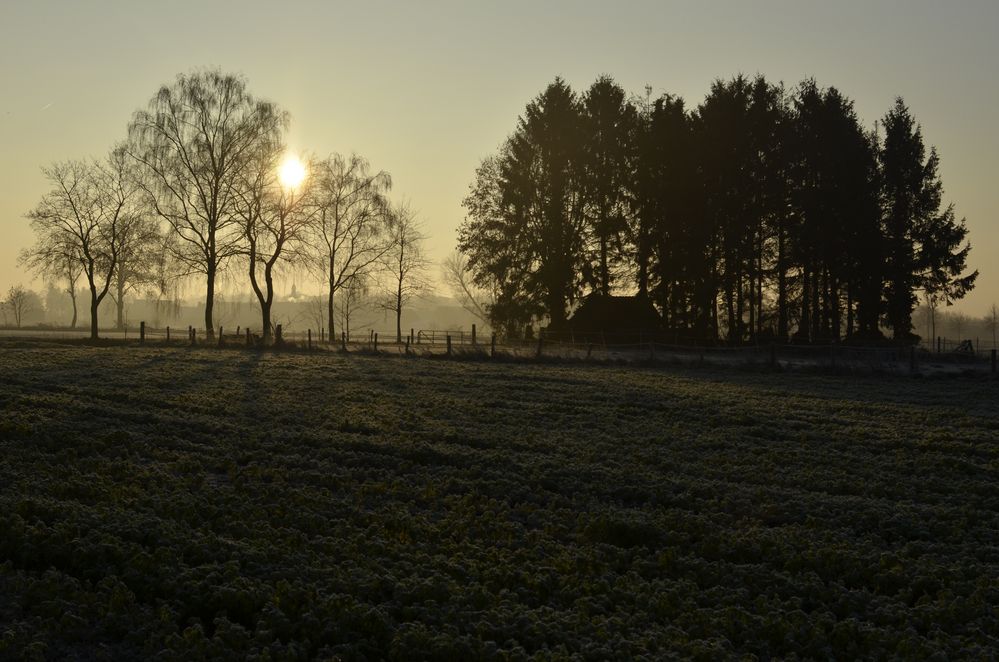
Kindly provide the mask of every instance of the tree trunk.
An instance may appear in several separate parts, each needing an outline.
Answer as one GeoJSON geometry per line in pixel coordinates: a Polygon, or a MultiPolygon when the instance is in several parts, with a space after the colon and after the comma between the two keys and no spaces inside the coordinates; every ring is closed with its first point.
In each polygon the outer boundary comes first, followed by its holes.
{"type": "Polygon", "coordinates": [[[846,302],[846,313],[847,317],[846,330],[846,335],[847,339],[851,338],[854,333],[854,327],[855,323],[854,318],[853,289],[853,283],[852,280],[847,283],[846,302]]]}
{"type": "MultiPolygon", "coordinates": [[[[734,336],[735,318],[733,287],[730,275],[726,273],[725,298],[726,313],[728,318],[727,323],[727,339],[731,342],[734,336]]],[[[726,272],[729,268],[726,264],[726,272]]]]}
{"type": "Polygon", "coordinates": [[[329,327],[329,335],[328,340],[329,344],[333,344],[335,335],[334,308],[334,290],[335,286],[334,267],[332,257],[329,264],[328,289],[329,287],[327,304],[328,308],[327,312],[329,327]]]}
{"type": "Polygon", "coordinates": [[[77,302],[75,290],[75,284],[71,283],[71,287],[69,291],[70,296],[72,305],[72,320],[70,326],[71,329],[75,329],[77,325],[78,311],[77,306],[77,302]]]}
{"type": "Polygon", "coordinates": [[[820,278],[821,274],[819,270],[812,272],[812,283],[810,284],[812,289],[811,296],[812,309],[811,318],[811,338],[814,343],[820,337],[821,331],[821,311],[820,288],[820,278]]]}
{"type": "Polygon", "coordinates": [[[397,336],[397,343],[401,344],[402,340],[401,322],[402,304],[402,282],[400,279],[400,286],[397,291],[396,310],[397,336]]]}
{"type": "Polygon", "coordinates": [[[551,331],[561,332],[564,329],[566,322],[565,297],[558,293],[552,293],[547,296],[551,331]]]}
{"type": "Polygon", "coordinates": [[[841,335],[841,328],[842,322],[841,318],[840,295],[840,285],[835,275],[831,275],[830,280],[831,322],[832,338],[839,342],[841,335]]]}
{"type": "Polygon", "coordinates": [[[265,296],[261,298],[262,330],[263,341],[265,345],[269,343],[272,337],[271,309],[272,309],[274,287],[273,289],[272,264],[265,264],[265,274],[264,272],[266,292],[265,296]]]}
{"type": "Polygon", "coordinates": [[[609,295],[609,277],[608,254],[608,244],[606,236],[601,236],[600,241],[600,280],[601,278],[600,288],[603,295],[609,295]]]}
{"type": "Polygon", "coordinates": [[[643,227],[640,231],[637,259],[638,264],[637,281],[638,291],[639,295],[647,295],[648,291],[649,269],[648,265],[649,261],[648,240],[643,227]]]}
{"type": "Polygon", "coordinates": [[[273,282],[271,272],[271,263],[264,262],[264,284],[266,292],[262,290],[258,281],[256,270],[257,266],[256,243],[251,233],[247,232],[250,241],[248,273],[252,289],[257,298],[260,307],[262,323],[261,330],[261,341],[264,346],[269,344],[272,336],[271,325],[271,307],[273,299],[273,282]]]}
{"type": "Polygon", "coordinates": [[[92,283],[90,287],[91,291],[91,304],[90,308],[91,312],[91,332],[90,336],[91,340],[97,340],[99,336],[98,331],[98,314],[99,302],[96,291],[96,288],[92,283]]]}
{"type": "Polygon", "coordinates": [[[807,267],[803,268],[801,277],[802,283],[801,317],[796,335],[806,342],[809,338],[811,323],[810,312],[811,314],[810,287],[810,276],[807,267]]]}
{"type": "Polygon", "coordinates": [[[271,309],[272,305],[270,301],[261,301],[262,329],[262,343],[266,345],[270,342],[272,335],[271,328],[271,309]]]}
{"type": "Polygon", "coordinates": [[[216,265],[209,263],[207,271],[207,280],[205,310],[205,327],[207,340],[211,341],[214,337],[213,309],[214,307],[214,294],[216,271],[216,265]]]}
{"type": "Polygon", "coordinates": [[[757,327],[754,333],[754,336],[757,340],[762,333],[763,327],[763,292],[764,270],[764,243],[761,230],[757,253],[756,276],[756,319],[757,327]]]}
{"type": "Polygon", "coordinates": [[[735,283],[736,308],[735,327],[736,341],[741,344],[744,339],[743,329],[744,325],[744,314],[745,302],[743,282],[743,275],[740,268],[740,273],[737,275],[735,283]]]}
{"type": "Polygon", "coordinates": [[[713,342],[718,340],[720,336],[720,328],[718,310],[717,292],[714,291],[710,300],[708,310],[709,318],[710,340],[713,342]]]}
{"type": "MultiPolygon", "coordinates": [[[[718,317],[718,276],[716,267],[709,267],[709,282],[705,283],[705,307],[704,311],[707,316],[709,336],[712,342],[717,341],[720,335],[720,329],[718,317]]],[[[715,264],[717,264],[717,255],[715,255],[715,264]]]]}
{"type": "Polygon", "coordinates": [[[779,342],[787,343],[788,338],[788,316],[787,285],[786,266],[784,262],[784,253],[785,251],[783,230],[779,228],[778,233],[777,275],[778,279],[778,311],[777,334],[779,342]]]}
{"type": "Polygon", "coordinates": [[[827,339],[831,340],[836,338],[838,333],[835,327],[835,323],[838,304],[836,298],[834,277],[828,269],[825,273],[823,282],[824,294],[825,317],[824,326],[824,331],[827,339]]]}
{"type": "Polygon", "coordinates": [[[117,296],[116,303],[116,328],[120,331],[124,330],[124,283],[119,278],[119,282],[116,285],[117,296]]]}

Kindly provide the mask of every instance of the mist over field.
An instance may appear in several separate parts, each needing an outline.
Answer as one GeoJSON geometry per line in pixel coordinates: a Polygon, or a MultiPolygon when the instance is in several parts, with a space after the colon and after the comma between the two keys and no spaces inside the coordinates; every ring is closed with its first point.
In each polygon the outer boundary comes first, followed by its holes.
{"type": "Polygon", "coordinates": [[[0,12],[0,661],[233,661],[994,660],[999,657],[999,193],[999,133],[996,129],[999,3],[908,0],[827,3],[552,0],[548,2],[275,2],[63,3],[3,0],[0,12]]]}

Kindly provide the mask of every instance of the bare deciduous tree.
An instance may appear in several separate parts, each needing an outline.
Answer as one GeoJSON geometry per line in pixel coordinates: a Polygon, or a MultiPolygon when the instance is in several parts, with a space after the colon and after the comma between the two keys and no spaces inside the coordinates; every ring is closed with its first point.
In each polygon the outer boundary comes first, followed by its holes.
{"type": "Polygon", "coordinates": [[[239,201],[234,207],[241,220],[243,239],[242,251],[247,261],[250,283],[259,303],[262,317],[262,339],[265,344],[272,339],[271,311],[274,298],[274,279],[278,263],[291,257],[296,244],[301,238],[316,208],[311,202],[313,189],[312,178],[307,176],[302,182],[282,182],[278,175],[279,161],[285,148],[279,141],[262,143],[256,152],[252,168],[246,172],[238,188],[239,201]]]}
{"type": "Polygon", "coordinates": [[[320,295],[309,297],[306,303],[307,308],[304,314],[305,318],[318,329],[326,330],[326,303],[324,297],[320,295]]]}
{"type": "Polygon", "coordinates": [[[32,311],[30,293],[22,285],[18,284],[10,288],[4,301],[4,305],[12,314],[16,327],[20,328],[26,314],[32,311]]]}
{"type": "Polygon", "coordinates": [[[997,330],[999,330],[999,308],[996,303],[993,303],[990,308],[989,314],[987,317],[988,326],[991,332],[993,348],[999,348],[997,344],[997,330]]]}
{"type": "Polygon", "coordinates": [[[403,203],[393,207],[389,222],[389,247],[382,259],[388,282],[382,306],[393,313],[396,319],[397,334],[396,343],[402,343],[402,327],[401,320],[403,309],[415,297],[425,292],[428,288],[427,273],[429,262],[424,255],[422,246],[425,236],[416,215],[407,204],[403,203]]]}
{"type": "Polygon", "coordinates": [[[442,263],[442,275],[443,281],[464,310],[472,315],[486,326],[490,326],[489,308],[495,301],[495,294],[479,287],[473,282],[467,259],[462,253],[455,251],[448,256],[442,263]]]}
{"type": "Polygon", "coordinates": [[[310,248],[309,261],[311,267],[322,279],[326,289],[327,305],[327,317],[330,327],[330,342],[334,342],[335,297],[339,291],[374,268],[385,254],[389,245],[385,230],[390,207],[385,196],[391,187],[391,178],[383,171],[371,174],[368,162],[355,154],[348,157],[335,154],[315,165],[316,209],[311,226],[309,244],[310,248]]]}
{"type": "Polygon", "coordinates": [[[368,275],[363,273],[355,276],[348,281],[342,289],[337,310],[341,328],[349,339],[351,331],[351,320],[353,316],[363,305],[369,293],[368,275]]]}
{"type": "Polygon", "coordinates": [[[38,245],[71,246],[78,259],[90,291],[91,339],[98,339],[98,308],[110,288],[126,239],[133,231],[133,226],[142,221],[135,205],[137,195],[130,167],[131,163],[122,148],[115,148],[104,161],[70,161],[56,164],[42,171],[54,187],[27,216],[36,234],[38,245]]]}
{"type": "Polygon", "coordinates": [[[18,263],[34,273],[58,281],[63,281],[65,287],[64,292],[70,297],[72,308],[72,317],[69,327],[76,328],[78,316],[77,299],[77,284],[82,272],[80,259],[73,243],[54,244],[37,241],[31,248],[23,250],[19,256],[18,263]]]}
{"type": "Polygon", "coordinates": [[[147,284],[150,297],[154,300],[155,314],[155,325],[160,325],[160,315],[165,312],[168,319],[175,319],[179,314],[181,307],[181,292],[180,287],[183,265],[178,263],[173,257],[176,252],[171,246],[178,241],[175,234],[169,232],[157,234],[157,242],[150,252],[149,270],[150,280],[147,284]]]}
{"type": "Polygon", "coordinates": [[[179,240],[174,246],[176,259],[186,265],[190,273],[200,273],[206,277],[205,328],[210,338],[214,333],[213,311],[216,282],[227,262],[239,253],[240,225],[234,209],[237,188],[261,142],[273,139],[287,123],[287,116],[274,104],[258,100],[248,93],[245,78],[214,70],[180,75],[172,85],[163,86],[150,102],[148,108],[136,112],[129,127],[132,154],[143,166],[142,181],[149,201],[156,214],[167,222],[179,240]]]}
{"type": "Polygon", "coordinates": [[[972,320],[965,314],[961,313],[953,313],[951,317],[952,328],[958,342],[965,340],[964,336],[972,320]]]}
{"type": "Polygon", "coordinates": [[[157,279],[157,263],[160,258],[157,250],[162,244],[156,222],[148,216],[140,215],[134,223],[129,224],[122,235],[118,261],[109,291],[109,295],[116,307],[116,329],[121,330],[125,327],[124,312],[125,297],[145,286],[154,285],[157,279]]]}

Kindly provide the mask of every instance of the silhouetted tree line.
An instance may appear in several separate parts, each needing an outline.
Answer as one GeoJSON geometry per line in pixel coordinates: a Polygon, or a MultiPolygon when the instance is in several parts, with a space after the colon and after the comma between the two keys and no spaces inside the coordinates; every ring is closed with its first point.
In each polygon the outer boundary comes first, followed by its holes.
{"type": "Polygon", "coordinates": [[[464,203],[467,213],[457,242],[474,284],[490,293],[489,316],[494,326],[516,337],[532,324],[545,323],[554,331],[565,329],[571,308],[586,294],[636,293],[649,298],[662,314],[664,329],[688,340],[742,342],[775,339],[781,341],[873,340],[888,330],[896,341],[912,341],[912,312],[920,295],[932,304],[959,299],[973,287],[978,271],[966,274],[969,246],[965,224],[944,201],[935,148],[926,149],[920,128],[900,97],[874,130],[865,130],[847,96],[807,79],[791,91],[762,77],[740,77],[715,81],[703,103],[691,110],[675,95],[629,97],[613,79],[603,76],[579,96],[559,77],[528,104],[512,135],[479,166],[464,203]]]}
{"type": "Polygon", "coordinates": [[[366,160],[357,155],[307,159],[300,182],[283,181],[279,174],[289,150],[284,138],[290,117],[275,104],[252,96],[243,77],[212,70],[180,74],[173,83],[161,87],[145,106],[134,113],[125,139],[100,160],[70,160],[42,169],[52,188],[27,215],[36,234],[36,244],[22,252],[20,262],[40,275],[65,281],[76,312],[76,284],[82,275],[90,292],[90,337],[98,338],[98,308],[108,294],[118,305],[118,328],[123,328],[123,297],[143,286],[161,298],[183,278],[203,276],[205,285],[204,330],[210,339],[215,331],[214,303],[221,278],[235,268],[246,276],[260,308],[263,343],[271,340],[275,279],[282,270],[305,269],[323,286],[325,305],[319,312],[319,325],[334,339],[335,301],[365,286],[374,275],[383,283],[382,305],[396,315],[397,341],[401,341],[402,309],[426,287],[422,226],[409,206],[388,201],[391,179],[386,172],[372,173],[366,160]]]}

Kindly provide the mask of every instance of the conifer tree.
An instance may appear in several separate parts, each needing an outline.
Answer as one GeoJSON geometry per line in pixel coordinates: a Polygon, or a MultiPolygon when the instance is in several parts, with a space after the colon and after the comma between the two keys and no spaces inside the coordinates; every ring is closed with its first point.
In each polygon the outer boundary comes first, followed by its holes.
{"type": "Polygon", "coordinates": [[[897,98],[894,106],[884,118],[885,139],[880,154],[886,275],[885,302],[886,319],[896,341],[912,341],[912,312],[917,302],[917,291],[921,289],[933,297],[941,297],[947,304],[964,296],[974,285],[978,271],[963,276],[971,246],[965,242],[967,231],[964,220],[957,221],[952,205],[942,208],[943,186],[938,174],[939,158],[934,147],[927,156],[921,130],[901,98],[897,98]]]}
{"type": "Polygon", "coordinates": [[[582,130],[587,137],[582,146],[582,171],[586,210],[591,258],[585,274],[590,288],[605,295],[609,294],[616,275],[616,268],[625,262],[624,239],[629,220],[628,189],[633,180],[635,133],[637,126],[637,110],[627,99],[625,91],[610,77],[603,76],[597,79],[582,98],[582,130]]]}

